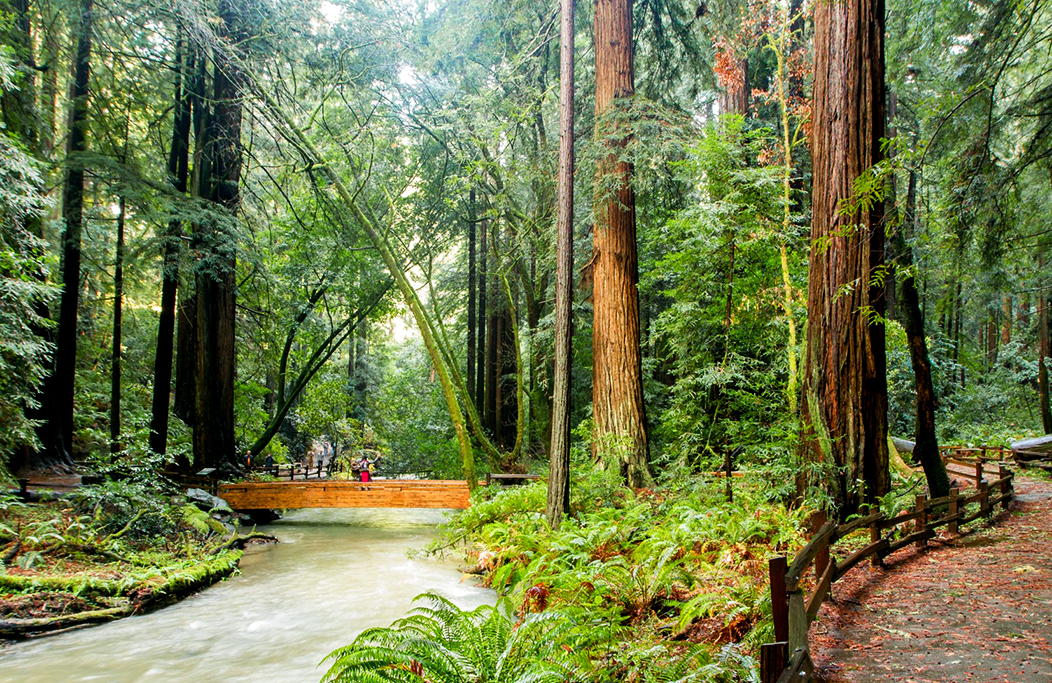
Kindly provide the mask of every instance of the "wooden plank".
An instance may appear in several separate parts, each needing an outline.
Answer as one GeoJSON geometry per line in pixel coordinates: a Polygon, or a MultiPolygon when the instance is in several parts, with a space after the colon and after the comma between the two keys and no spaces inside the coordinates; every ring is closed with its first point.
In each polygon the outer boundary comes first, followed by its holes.
{"type": "Polygon", "coordinates": [[[914,512],[902,513],[891,519],[881,520],[875,523],[878,529],[883,530],[897,526],[904,523],[918,519],[925,513],[918,511],[914,511],[914,512]]]}
{"type": "Polygon", "coordinates": [[[347,481],[314,480],[291,482],[260,482],[227,484],[220,487],[219,493],[234,509],[257,509],[274,508],[281,509],[341,507],[444,508],[464,509],[470,505],[470,495],[466,482],[448,481],[423,482],[419,481],[388,480],[364,483],[347,481]]]}
{"type": "Polygon", "coordinates": [[[824,546],[828,546],[829,539],[836,530],[837,526],[828,521],[801,551],[796,557],[788,570],[786,579],[787,589],[790,593],[794,592],[798,587],[803,574],[814,559],[817,554],[824,546]]]}
{"type": "Polygon", "coordinates": [[[935,532],[925,529],[920,531],[910,534],[899,540],[888,544],[886,548],[881,551],[881,556],[886,556],[912,543],[920,543],[936,536],[935,532]]]}
{"type": "Polygon", "coordinates": [[[887,547],[888,543],[887,539],[879,538],[877,540],[860,549],[846,558],[843,562],[838,565],[833,581],[839,580],[845,573],[867,557],[880,557],[880,553],[887,547]]]}
{"type": "Polygon", "coordinates": [[[788,600],[785,581],[787,566],[787,560],[785,556],[777,556],[769,559],[770,591],[772,603],[772,614],[776,641],[788,641],[788,600]]]}
{"type": "Polygon", "coordinates": [[[813,680],[813,663],[809,655],[807,647],[795,650],[789,665],[778,678],[776,683],[808,683],[813,680]]]}
{"type": "Polygon", "coordinates": [[[807,614],[809,623],[814,621],[822,603],[829,593],[833,578],[836,572],[836,562],[834,558],[828,564],[825,571],[818,581],[815,591],[807,603],[807,614]]]}
{"type": "Polygon", "coordinates": [[[780,675],[786,667],[788,662],[788,644],[785,640],[761,645],[760,652],[760,683],[775,683],[780,675]]]}
{"type": "Polygon", "coordinates": [[[808,635],[809,623],[802,589],[798,589],[789,593],[789,635],[788,640],[790,649],[808,649],[808,635]]]}
{"type": "Polygon", "coordinates": [[[877,512],[856,519],[844,524],[838,526],[834,537],[838,540],[847,536],[853,532],[864,527],[868,527],[884,518],[881,512],[877,512]]]}

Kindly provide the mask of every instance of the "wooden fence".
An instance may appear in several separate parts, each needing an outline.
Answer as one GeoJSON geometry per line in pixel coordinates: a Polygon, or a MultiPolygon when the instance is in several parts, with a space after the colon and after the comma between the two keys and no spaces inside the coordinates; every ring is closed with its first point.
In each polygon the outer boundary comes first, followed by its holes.
{"type": "Polygon", "coordinates": [[[936,529],[945,526],[950,534],[958,534],[961,526],[980,519],[989,519],[999,503],[1006,510],[1013,494],[1013,473],[1002,464],[990,465],[988,461],[996,458],[983,453],[970,458],[959,449],[946,449],[944,460],[951,478],[967,479],[974,483],[975,493],[962,496],[959,488],[953,488],[948,496],[930,499],[923,495],[916,496],[913,510],[888,518],[878,512],[838,525],[826,521],[824,513],[818,513],[811,519],[816,531],[810,541],[796,556],[790,564],[784,555],[769,560],[770,585],[776,642],[763,645],[760,652],[761,683],[806,683],[812,680],[812,665],[808,640],[808,631],[833,584],[850,570],[867,559],[875,566],[880,566],[884,557],[910,545],[922,548],[936,535],[936,529]],[[869,529],[869,543],[838,561],[829,551],[838,541],[861,529],[869,529]],[[804,584],[806,572],[813,564],[815,568],[814,588],[808,593],[804,584]],[[978,508],[969,514],[967,505],[978,503],[978,508]],[[997,476],[991,482],[986,475],[997,476]],[[989,470],[996,466],[996,475],[989,470]]]}

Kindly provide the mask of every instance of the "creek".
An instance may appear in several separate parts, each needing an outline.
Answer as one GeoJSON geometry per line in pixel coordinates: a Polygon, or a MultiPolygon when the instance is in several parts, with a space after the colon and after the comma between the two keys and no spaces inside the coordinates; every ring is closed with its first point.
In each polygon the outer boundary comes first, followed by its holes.
{"type": "Polygon", "coordinates": [[[410,610],[412,598],[427,590],[437,591],[465,609],[495,601],[494,592],[463,582],[453,563],[407,558],[407,551],[423,548],[436,534],[445,514],[439,511],[394,509],[319,509],[291,511],[283,520],[259,529],[279,537],[281,544],[250,547],[242,558],[241,573],[178,603],[145,615],[10,645],[0,651],[0,680],[9,683],[60,683],[97,680],[107,683],[279,683],[318,682],[328,667],[319,663],[330,651],[347,644],[365,628],[388,625],[410,610]]]}

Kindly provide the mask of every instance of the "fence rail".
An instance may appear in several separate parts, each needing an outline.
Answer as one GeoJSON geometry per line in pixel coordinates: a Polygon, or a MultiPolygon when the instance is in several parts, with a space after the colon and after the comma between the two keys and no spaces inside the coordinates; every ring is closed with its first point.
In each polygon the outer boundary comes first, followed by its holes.
{"type": "Polygon", "coordinates": [[[808,683],[812,675],[808,631],[833,584],[854,567],[868,559],[875,566],[879,566],[885,557],[912,544],[922,549],[928,540],[936,536],[936,529],[945,526],[950,534],[957,534],[962,526],[977,520],[991,518],[997,505],[1006,509],[1013,495],[1013,473],[1000,463],[995,464],[996,472],[991,471],[990,461],[1000,460],[987,454],[1001,449],[945,449],[945,463],[973,468],[967,472],[949,470],[953,476],[968,480],[976,487],[974,493],[963,496],[959,488],[953,488],[948,496],[930,499],[923,495],[916,496],[913,509],[889,518],[878,512],[838,525],[826,520],[824,513],[818,512],[812,519],[814,535],[789,564],[787,557],[780,556],[769,559],[770,586],[776,642],[763,645],[760,653],[761,683],[808,683]],[[869,543],[839,561],[829,553],[836,542],[862,529],[869,529],[869,543]],[[805,589],[804,578],[814,565],[814,589],[808,594],[805,589]],[[962,450],[983,452],[971,458],[961,454],[962,450]],[[979,507],[969,514],[967,505],[976,503],[979,507]]]}

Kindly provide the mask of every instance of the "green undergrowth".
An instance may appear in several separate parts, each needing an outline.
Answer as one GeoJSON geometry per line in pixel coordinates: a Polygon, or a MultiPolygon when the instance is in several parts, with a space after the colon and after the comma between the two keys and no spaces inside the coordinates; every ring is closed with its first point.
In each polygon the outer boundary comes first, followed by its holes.
{"type": "Polygon", "coordinates": [[[86,622],[108,620],[143,610],[212,583],[235,571],[242,552],[229,546],[237,528],[229,528],[181,498],[128,481],[108,481],[103,484],[83,487],[65,498],[27,504],[12,496],[0,497],[0,637],[15,637],[86,622]]]}
{"type": "MultiPolygon", "coordinates": [[[[760,643],[773,640],[766,560],[775,553],[791,554],[804,544],[807,510],[791,510],[766,495],[770,489],[759,481],[735,480],[734,503],[725,501],[725,481],[694,475],[678,476],[672,485],[634,493],[615,484],[602,472],[575,478],[571,515],[552,533],[544,516],[545,484],[537,483],[482,495],[449,522],[443,538],[433,544],[432,552],[465,548],[485,584],[500,592],[519,619],[546,613],[583,626],[591,634],[585,647],[589,680],[677,680],[680,667],[705,674],[692,680],[751,680],[756,665],[750,655],[760,643]]],[[[566,643],[576,653],[581,642],[566,643]]]]}

